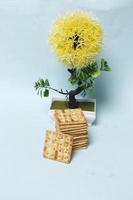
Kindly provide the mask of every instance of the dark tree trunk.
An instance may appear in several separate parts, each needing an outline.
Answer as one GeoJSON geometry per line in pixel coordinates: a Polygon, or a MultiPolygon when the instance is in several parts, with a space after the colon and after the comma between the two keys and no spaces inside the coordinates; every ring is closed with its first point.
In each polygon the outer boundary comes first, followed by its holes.
{"type": "MultiPolygon", "coordinates": [[[[75,97],[77,95],[83,91],[83,87],[79,86],[74,90],[72,90],[68,93],[69,97],[69,108],[73,108],[71,109],[75,108],[78,108],[78,103],[75,97]]],[[[74,68],[70,69],[68,69],[69,73],[72,75],[75,73],[76,69],[74,68]]],[[[79,81],[79,85],[81,85],[81,81],[79,81]]]]}
{"type": "Polygon", "coordinates": [[[71,90],[69,93],[69,108],[75,109],[73,108],[78,108],[78,102],[76,100],[75,96],[82,92],[83,90],[83,88],[82,87],[78,87],[74,90],[71,90]]]}
{"type": "Polygon", "coordinates": [[[78,102],[76,100],[75,96],[71,95],[69,95],[69,103],[68,101],[69,108],[74,109],[74,108],[78,108],[78,102]]]}

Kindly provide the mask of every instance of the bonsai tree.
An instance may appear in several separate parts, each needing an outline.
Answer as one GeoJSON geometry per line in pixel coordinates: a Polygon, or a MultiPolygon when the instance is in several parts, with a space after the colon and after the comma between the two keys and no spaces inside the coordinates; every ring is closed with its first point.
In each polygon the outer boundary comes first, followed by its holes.
{"type": "Polygon", "coordinates": [[[101,25],[98,20],[86,12],[80,11],[73,11],[75,12],[70,12],[58,18],[54,23],[50,30],[49,37],[49,42],[53,48],[54,51],[59,61],[66,65],[67,69],[70,74],[70,76],[68,80],[71,84],[75,86],[75,89],[68,91],[69,90],[63,91],[62,89],[58,90],[58,89],[52,87],[48,80],[49,79],[40,79],[35,82],[35,89],[38,95],[42,97],[49,97],[49,90],[53,90],[63,95],[68,96],[68,100],[69,108],[78,108],[78,103],[75,96],[81,93],[84,97],[88,89],[93,89],[95,80],[98,76],[99,77],[102,71],[111,71],[111,69],[108,65],[107,61],[102,58],[99,62],[96,58],[100,52],[103,45],[103,30],[101,25]]]}

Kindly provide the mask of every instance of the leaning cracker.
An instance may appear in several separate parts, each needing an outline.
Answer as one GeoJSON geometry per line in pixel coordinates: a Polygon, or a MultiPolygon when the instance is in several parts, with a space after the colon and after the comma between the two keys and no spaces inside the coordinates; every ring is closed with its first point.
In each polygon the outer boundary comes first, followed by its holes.
{"type": "Polygon", "coordinates": [[[59,162],[69,163],[71,159],[72,148],[73,138],[73,137],[69,135],[65,135],[59,132],[47,131],[46,132],[46,136],[44,149],[43,153],[44,157],[51,159],[61,161],[59,162]]]}

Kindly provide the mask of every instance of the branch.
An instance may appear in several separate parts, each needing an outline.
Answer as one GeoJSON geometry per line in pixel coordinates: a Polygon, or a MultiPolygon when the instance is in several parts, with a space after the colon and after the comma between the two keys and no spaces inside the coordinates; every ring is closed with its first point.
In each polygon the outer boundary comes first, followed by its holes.
{"type": "Polygon", "coordinates": [[[64,92],[63,92],[62,88],[61,90],[54,89],[56,88],[49,87],[49,89],[50,89],[64,95],[68,95],[70,93],[68,91],[64,92]]]}
{"type": "Polygon", "coordinates": [[[68,95],[69,93],[66,89],[66,92],[63,92],[62,88],[61,90],[57,90],[57,89],[51,87],[47,78],[46,80],[43,79],[39,79],[39,80],[35,82],[35,86],[34,87],[37,92],[37,94],[41,96],[42,98],[42,96],[47,97],[49,96],[49,91],[50,89],[64,95],[68,95]]]}

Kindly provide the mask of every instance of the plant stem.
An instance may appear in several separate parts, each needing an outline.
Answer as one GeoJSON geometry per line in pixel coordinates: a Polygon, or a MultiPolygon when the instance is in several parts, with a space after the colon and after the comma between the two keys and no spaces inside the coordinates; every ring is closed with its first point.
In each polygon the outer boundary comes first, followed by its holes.
{"type": "Polygon", "coordinates": [[[48,88],[50,89],[64,95],[66,95],[70,92],[64,92],[51,87],[48,88]]]}

